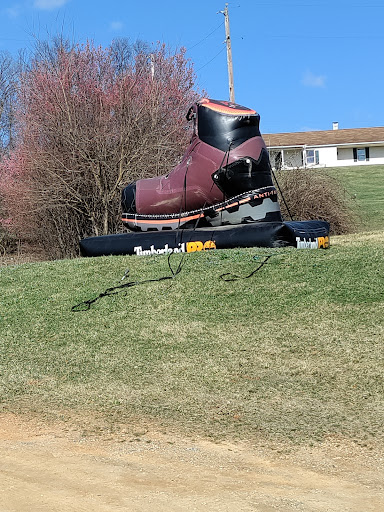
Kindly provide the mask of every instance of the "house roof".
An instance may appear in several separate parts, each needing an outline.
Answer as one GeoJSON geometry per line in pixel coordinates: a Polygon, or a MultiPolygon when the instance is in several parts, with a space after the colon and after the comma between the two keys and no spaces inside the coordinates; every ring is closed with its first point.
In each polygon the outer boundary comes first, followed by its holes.
{"type": "Polygon", "coordinates": [[[375,143],[384,141],[384,127],[374,127],[370,128],[344,129],[320,131],[297,132],[287,133],[263,134],[263,138],[267,147],[271,147],[308,146],[338,145],[351,144],[375,143]]]}

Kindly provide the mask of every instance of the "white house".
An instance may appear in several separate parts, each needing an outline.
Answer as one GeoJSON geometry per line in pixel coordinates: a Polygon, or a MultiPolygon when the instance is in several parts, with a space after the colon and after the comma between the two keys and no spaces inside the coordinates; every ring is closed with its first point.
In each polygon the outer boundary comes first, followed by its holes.
{"type": "Polygon", "coordinates": [[[336,167],[343,166],[384,164],[384,127],[349,129],[338,129],[338,123],[333,123],[333,130],[267,134],[262,134],[270,155],[271,163],[274,168],[321,167],[336,167]]]}

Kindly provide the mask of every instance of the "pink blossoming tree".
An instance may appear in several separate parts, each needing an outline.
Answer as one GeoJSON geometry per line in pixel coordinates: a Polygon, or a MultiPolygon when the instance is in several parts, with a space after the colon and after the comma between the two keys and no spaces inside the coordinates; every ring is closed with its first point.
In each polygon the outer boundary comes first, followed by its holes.
{"type": "Polygon", "coordinates": [[[120,196],[122,188],[133,180],[165,173],[174,165],[188,142],[189,134],[186,129],[185,112],[197,98],[194,72],[182,49],[173,53],[160,43],[150,52],[141,50],[128,57],[115,46],[105,49],[89,44],[67,48],[64,44],[43,47],[20,78],[20,89],[16,114],[18,130],[15,148],[0,164],[0,192],[7,215],[3,222],[18,235],[31,237],[41,242],[50,257],[69,257],[78,254],[78,239],[87,236],[106,234],[120,230],[120,196]]]}

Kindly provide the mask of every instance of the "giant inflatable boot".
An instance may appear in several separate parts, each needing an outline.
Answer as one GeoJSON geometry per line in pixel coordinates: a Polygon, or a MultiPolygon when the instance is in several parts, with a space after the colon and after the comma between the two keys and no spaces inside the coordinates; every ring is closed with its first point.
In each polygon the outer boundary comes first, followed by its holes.
{"type": "Polygon", "coordinates": [[[275,247],[290,245],[300,248],[329,247],[329,224],[324,221],[307,221],[283,222],[277,196],[277,192],[273,184],[268,153],[259,130],[260,117],[256,111],[230,102],[207,99],[202,99],[190,108],[186,118],[194,123],[193,136],[181,162],[165,176],[139,180],[127,186],[122,193],[122,221],[131,232],[121,234],[87,238],[80,242],[82,255],[92,256],[112,254],[130,254],[145,255],[178,252],[191,252],[204,249],[260,246],[275,247]]]}
{"type": "Polygon", "coordinates": [[[166,176],[140,180],[128,186],[123,192],[122,197],[123,221],[129,229],[145,231],[152,229],[162,230],[167,228],[216,226],[256,221],[282,221],[280,210],[277,200],[277,193],[272,181],[268,153],[259,130],[260,117],[255,111],[235,104],[219,101],[203,99],[192,107],[187,115],[187,119],[193,119],[194,131],[191,141],[179,165],[166,176]]]}

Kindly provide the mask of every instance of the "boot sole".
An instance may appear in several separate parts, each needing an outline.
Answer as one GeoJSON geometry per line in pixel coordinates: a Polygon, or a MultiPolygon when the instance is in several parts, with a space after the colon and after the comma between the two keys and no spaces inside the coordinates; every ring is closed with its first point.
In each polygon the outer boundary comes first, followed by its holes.
{"type": "Polygon", "coordinates": [[[272,186],[270,186],[246,192],[215,205],[196,210],[176,214],[158,215],[150,215],[122,213],[122,221],[130,230],[137,231],[157,231],[183,229],[192,227],[195,228],[205,226],[217,227],[225,225],[232,225],[241,224],[258,221],[281,221],[280,208],[277,199],[277,190],[272,186]]]}

